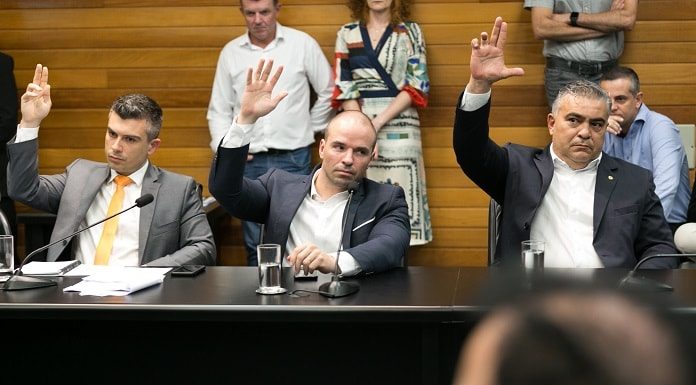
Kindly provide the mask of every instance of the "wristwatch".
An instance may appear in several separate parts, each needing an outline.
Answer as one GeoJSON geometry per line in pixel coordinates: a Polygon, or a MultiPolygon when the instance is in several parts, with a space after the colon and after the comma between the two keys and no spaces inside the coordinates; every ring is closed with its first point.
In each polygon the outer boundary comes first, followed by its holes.
{"type": "Polygon", "coordinates": [[[577,22],[579,14],[579,12],[571,12],[570,17],[570,25],[573,26],[577,27],[578,26],[577,22]]]}

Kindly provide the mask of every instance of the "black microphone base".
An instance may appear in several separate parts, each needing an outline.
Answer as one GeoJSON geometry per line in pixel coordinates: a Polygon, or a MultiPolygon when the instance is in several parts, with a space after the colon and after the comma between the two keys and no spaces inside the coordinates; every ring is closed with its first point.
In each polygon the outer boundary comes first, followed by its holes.
{"type": "Polygon", "coordinates": [[[57,285],[57,282],[49,279],[38,278],[26,276],[15,275],[8,279],[0,288],[0,290],[9,291],[25,290],[53,286],[57,285]]]}
{"type": "Polygon", "coordinates": [[[356,283],[345,282],[332,278],[331,282],[326,282],[319,286],[319,293],[325,297],[334,298],[342,297],[350,295],[355,293],[359,291],[359,287],[356,283]]]}
{"type": "Polygon", "coordinates": [[[622,280],[619,285],[620,288],[631,291],[654,292],[661,292],[672,291],[674,290],[672,286],[641,276],[629,275],[622,280]]]}

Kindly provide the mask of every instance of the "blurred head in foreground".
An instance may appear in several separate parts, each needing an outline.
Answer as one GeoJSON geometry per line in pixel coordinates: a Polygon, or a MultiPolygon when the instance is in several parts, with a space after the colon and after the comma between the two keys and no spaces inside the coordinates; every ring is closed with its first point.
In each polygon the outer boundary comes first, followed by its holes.
{"type": "Polygon", "coordinates": [[[513,305],[504,306],[487,317],[473,330],[462,351],[454,383],[458,385],[571,385],[686,385],[691,383],[687,367],[685,343],[672,323],[653,307],[640,304],[620,293],[576,290],[547,294],[513,305]]]}

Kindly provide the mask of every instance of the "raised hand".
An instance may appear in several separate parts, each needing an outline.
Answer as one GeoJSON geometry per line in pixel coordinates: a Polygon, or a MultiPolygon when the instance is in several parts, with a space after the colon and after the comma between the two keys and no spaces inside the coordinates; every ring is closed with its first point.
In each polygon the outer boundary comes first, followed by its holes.
{"type": "Polygon", "coordinates": [[[33,80],[28,86],[21,98],[21,108],[22,118],[20,123],[20,127],[33,128],[38,127],[43,119],[47,116],[50,111],[52,104],[50,96],[50,86],[48,83],[48,67],[37,64],[33,80]]]}
{"type": "Polygon", "coordinates": [[[497,81],[503,79],[513,76],[520,76],[524,74],[523,68],[507,68],[504,61],[504,48],[507,37],[507,23],[503,22],[502,17],[497,17],[494,23],[493,29],[489,39],[487,32],[482,32],[479,38],[474,38],[471,42],[472,50],[470,62],[471,77],[470,84],[484,89],[478,91],[487,92],[491,85],[497,81]]]}
{"type": "Polygon", "coordinates": [[[252,68],[248,69],[246,86],[242,95],[241,100],[240,112],[237,118],[238,124],[248,124],[253,123],[259,118],[271,112],[278,104],[283,99],[287,96],[287,91],[282,91],[272,98],[272,92],[283,70],[282,66],[278,68],[272,76],[273,60],[269,60],[267,64],[262,58],[258,64],[256,70],[252,72],[252,68]]]}

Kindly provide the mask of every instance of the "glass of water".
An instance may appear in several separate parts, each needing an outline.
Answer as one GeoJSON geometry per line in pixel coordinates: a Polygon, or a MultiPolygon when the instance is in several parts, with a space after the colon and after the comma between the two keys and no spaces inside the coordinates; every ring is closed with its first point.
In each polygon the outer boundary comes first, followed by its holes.
{"type": "Polygon", "coordinates": [[[14,254],[13,235],[0,235],[0,274],[11,274],[14,269],[14,254]]]}
{"type": "Polygon", "coordinates": [[[530,269],[539,270],[543,269],[544,265],[544,255],[545,245],[544,241],[530,240],[526,240],[521,243],[521,254],[522,264],[525,268],[530,269]]]}
{"type": "Polygon", "coordinates": [[[278,294],[285,293],[286,289],[281,286],[282,272],[281,247],[277,244],[261,244],[257,246],[258,267],[259,287],[256,292],[260,294],[278,294]]]}

